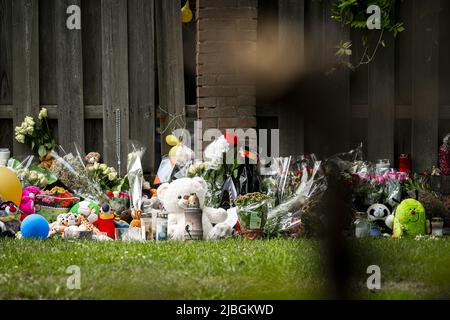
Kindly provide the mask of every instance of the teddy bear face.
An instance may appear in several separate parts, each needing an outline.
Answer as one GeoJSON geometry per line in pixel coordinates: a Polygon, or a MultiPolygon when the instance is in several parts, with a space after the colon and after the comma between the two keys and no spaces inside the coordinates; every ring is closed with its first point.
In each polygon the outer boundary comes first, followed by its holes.
{"type": "Polygon", "coordinates": [[[166,211],[170,213],[184,213],[184,211],[189,205],[189,200],[190,196],[194,193],[196,194],[199,200],[200,208],[203,208],[204,201],[206,195],[207,185],[204,179],[197,177],[193,178],[184,178],[178,179],[174,181],[169,184],[164,184],[159,187],[157,191],[158,198],[160,199],[166,211]]]}

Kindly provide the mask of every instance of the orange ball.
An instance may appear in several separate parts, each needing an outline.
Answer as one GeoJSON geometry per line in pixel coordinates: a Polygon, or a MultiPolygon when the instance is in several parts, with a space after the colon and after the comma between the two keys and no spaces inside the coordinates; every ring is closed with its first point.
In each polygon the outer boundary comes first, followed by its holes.
{"type": "Polygon", "coordinates": [[[20,207],[22,195],[22,189],[21,184],[15,173],[10,169],[6,167],[0,167],[0,195],[5,203],[7,201],[11,201],[20,207]]]}

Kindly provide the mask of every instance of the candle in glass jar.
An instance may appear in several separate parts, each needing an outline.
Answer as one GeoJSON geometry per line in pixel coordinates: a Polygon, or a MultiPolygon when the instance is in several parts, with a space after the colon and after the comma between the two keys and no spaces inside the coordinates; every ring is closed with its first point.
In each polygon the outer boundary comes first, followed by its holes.
{"type": "Polygon", "coordinates": [[[10,150],[6,148],[0,148],[0,166],[6,166],[7,163],[10,157],[10,150]]]}

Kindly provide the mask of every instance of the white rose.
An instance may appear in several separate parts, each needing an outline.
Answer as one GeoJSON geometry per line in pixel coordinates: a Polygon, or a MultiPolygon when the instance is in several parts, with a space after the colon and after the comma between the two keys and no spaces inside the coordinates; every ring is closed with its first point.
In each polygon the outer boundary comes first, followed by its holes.
{"type": "Polygon", "coordinates": [[[27,116],[26,118],[25,116],[25,120],[24,122],[29,126],[33,126],[34,128],[35,123],[33,118],[29,116],[27,116]]]}
{"type": "Polygon", "coordinates": [[[96,162],[92,167],[93,167],[93,170],[98,170],[100,165],[100,164],[96,162]]]}
{"type": "Polygon", "coordinates": [[[115,172],[110,173],[108,176],[108,178],[110,181],[114,181],[117,177],[117,173],[115,172]]]}
{"type": "Polygon", "coordinates": [[[25,136],[22,134],[18,134],[16,137],[16,139],[19,143],[24,144],[25,142],[25,136]]]}
{"type": "Polygon", "coordinates": [[[107,168],[108,168],[106,164],[101,164],[100,166],[99,164],[99,169],[103,171],[107,170],[107,168]]]}
{"type": "Polygon", "coordinates": [[[48,110],[46,108],[42,108],[39,114],[39,119],[41,120],[45,118],[47,118],[48,114],[48,110]]]}

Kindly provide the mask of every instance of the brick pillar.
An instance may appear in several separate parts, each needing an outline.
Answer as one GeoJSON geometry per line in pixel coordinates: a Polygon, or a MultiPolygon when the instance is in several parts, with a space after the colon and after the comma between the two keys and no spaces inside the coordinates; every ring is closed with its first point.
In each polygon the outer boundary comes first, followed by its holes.
{"type": "Polygon", "coordinates": [[[197,94],[198,116],[203,122],[203,129],[212,128],[227,129],[256,127],[256,92],[255,79],[247,68],[249,64],[247,59],[252,59],[256,54],[257,26],[257,0],[197,0],[197,94]]]}

